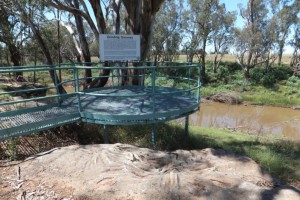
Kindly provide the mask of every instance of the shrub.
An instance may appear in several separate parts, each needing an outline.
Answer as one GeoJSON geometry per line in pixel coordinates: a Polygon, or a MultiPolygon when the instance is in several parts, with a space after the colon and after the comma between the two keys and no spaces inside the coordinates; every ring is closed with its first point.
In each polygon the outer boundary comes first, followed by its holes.
{"type": "Polygon", "coordinates": [[[270,72],[274,75],[274,77],[277,81],[284,80],[288,79],[293,73],[292,69],[290,67],[280,66],[278,67],[271,68],[270,72]]]}
{"type": "Polygon", "coordinates": [[[264,69],[266,68],[257,67],[250,70],[250,80],[255,83],[257,84],[261,84],[266,87],[273,87],[276,82],[283,80],[287,80],[292,74],[292,72],[290,68],[289,67],[281,66],[279,67],[274,67],[268,70],[264,69]]]}
{"type": "Polygon", "coordinates": [[[287,86],[298,87],[300,86],[300,78],[299,78],[295,76],[290,76],[292,77],[289,77],[286,83],[287,86]]]}
{"type": "Polygon", "coordinates": [[[250,70],[250,81],[255,83],[260,84],[262,79],[263,79],[265,71],[263,68],[254,68],[250,70]]]}
{"type": "Polygon", "coordinates": [[[273,87],[276,82],[276,79],[274,74],[269,72],[265,74],[262,79],[261,82],[263,85],[263,86],[268,87],[273,87]]]}

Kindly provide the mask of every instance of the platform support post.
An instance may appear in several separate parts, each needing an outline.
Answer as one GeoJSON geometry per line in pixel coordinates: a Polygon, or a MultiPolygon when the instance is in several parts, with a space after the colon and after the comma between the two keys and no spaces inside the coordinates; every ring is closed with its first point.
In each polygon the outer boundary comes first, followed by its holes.
{"type": "Polygon", "coordinates": [[[154,122],[152,125],[152,144],[155,145],[156,143],[156,125],[154,122]]]}
{"type": "Polygon", "coordinates": [[[107,125],[103,125],[104,131],[104,143],[107,144],[109,143],[108,130],[107,125]]]}
{"type": "Polygon", "coordinates": [[[189,115],[186,115],[185,120],[185,136],[187,137],[189,134],[188,128],[189,126],[189,115]]]}
{"type": "Polygon", "coordinates": [[[73,68],[74,66],[73,70],[75,83],[75,92],[77,93],[78,107],[79,112],[82,112],[82,108],[81,104],[80,93],[79,95],[80,89],[79,74],[79,70],[74,64],[73,68]]]}

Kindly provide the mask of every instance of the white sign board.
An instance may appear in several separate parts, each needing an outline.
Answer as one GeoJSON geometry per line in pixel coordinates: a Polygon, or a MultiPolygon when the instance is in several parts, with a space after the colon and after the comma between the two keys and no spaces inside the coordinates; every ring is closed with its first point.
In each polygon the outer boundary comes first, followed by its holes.
{"type": "Polygon", "coordinates": [[[113,61],[136,60],[140,60],[140,35],[122,35],[104,34],[100,34],[100,41],[99,39],[100,45],[99,44],[100,52],[100,60],[103,61],[113,61]]]}

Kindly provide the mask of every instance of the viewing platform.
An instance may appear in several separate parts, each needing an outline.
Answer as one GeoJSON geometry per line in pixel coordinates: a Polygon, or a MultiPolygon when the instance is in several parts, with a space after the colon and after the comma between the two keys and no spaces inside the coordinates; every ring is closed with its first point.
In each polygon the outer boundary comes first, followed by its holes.
{"type": "Polygon", "coordinates": [[[7,77],[16,72],[23,72],[23,78],[29,82],[19,83],[15,82],[11,85],[0,82],[1,87],[0,94],[0,107],[2,111],[0,114],[0,141],[19,136],[36,132],[79,121],[104,125],[114,125],[155,124],[159,122],[167,121],[183,117],[186,117],[199,109],[200,97],[200,66],[186,63],[162,63],[158,66],[154,66],[149,63],[143,63],[146,65],[132,67],[124,66],[119,62],[119,66],[105,67],[100,62],[91,66],[67,65],[53,66],[19,67],[0,67],[0,78],[7,77]],[[91,88],[83,90],[83,83],[87,77],[94,80],[104,78],[109,79],[104,87],[91,88]],[[103,76],[83,77],[85,69],[91,69],[94,74],[98,74],[102,70],[110,70],[109,75],[103,76]],[[58,76],[55,76],[55,84],[51,83],[49,72],[51,70],[62,77],[60,82],[58,76]],[[130,78],[137,78],[139,85],[130,85],[123,81],[132,79],[130,78]],[[27,88],[26,84],[30,82],[41,85],[44,87],[32,88],[27,88]],[[68,93],[61,94],[58,92],[61,85],[68,93]],[[127,73],[124,76],[124,70],[131,72],[135,70],[135,73],[127,73]],[[13,98],[20,95],[22,98],[13,98]]]}

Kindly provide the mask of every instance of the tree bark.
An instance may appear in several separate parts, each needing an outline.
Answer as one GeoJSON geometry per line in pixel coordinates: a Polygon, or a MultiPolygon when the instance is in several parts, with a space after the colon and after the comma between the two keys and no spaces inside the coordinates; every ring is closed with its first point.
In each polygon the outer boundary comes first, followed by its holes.
{"type": "MultiPolygon", "coordinates": [[[[81,46],[82,53],[83,59],[85,63],[84,65],[89,66],[91,66],[91,57],[87,40],[85,36],[85,31],[84,29],[82,17],[79,15],[75,15],[75,20],[76,26],[78,33],[79,39],[81,46]]],[[[84,75],[86,79],[85,80],[85,86],[83,87],[87,88],[90,83],[92,82],[92,78],[88,78],[88,77],[92,77],[92,73],[91,69],[85,69],[85,73],[84,75]]],[[[78,0],[74,0],[74,5],[76,9],[79,9],[79,4],[78,0]]]]}
{"type": "MultiPolygon", "coordinates": [[[[132,34],[141,34],[141,60],[144,61],[147,57],[149,53],[151,45],[152,38],[153,32],[153,23],[155,15],[159,10],[164,0],[123,0],[123,3],[127,12],[127,16],[125,22],[126,32],[132,34]]],[[[139,74],[138,70],[134,70],[132,75],[136,75],[131,79],[133,85],[140,83],[138,76],[139,74]]]]}
{"type": "Polygon", "coordinates": [[[205,69],[206,71],[205,60],[206,54],[205,49],[206,51],[206,46],[207,38],[205,38],[207,37],[203,38],[203,42],[202,46],[203,48],[201,54],[201,82],[202,84],[206,84],[207,82],[206,74],[205,69]]]}
{"type": "MultiPolygon", "coordinates": [[[[14,43],[10,43],[9,42],[8,47],[11,57],[11,61],[12,61],[14,66],[20,66],[21,56],[19,49],[16,47],[14,43]]],[[[23,73],[21,72],[16,72],[15,75],[16,80],[19,81],[23,80],[23,73]]]]}

